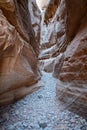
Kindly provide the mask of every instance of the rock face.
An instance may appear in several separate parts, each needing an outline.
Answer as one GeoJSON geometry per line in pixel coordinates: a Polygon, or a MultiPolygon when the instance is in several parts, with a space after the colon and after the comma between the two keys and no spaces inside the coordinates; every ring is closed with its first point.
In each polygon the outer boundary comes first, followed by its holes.
{"type": "MultiPolygon", "coordinates": [[[[42,63],[42,60],[45,68],[46,64],[45,64],[48,58],[51,61],[53,62],[49,64],[54,64],[53,61],[53,59],[57,57],[60,53],[64,52],[65,49],[67,45],[66,43],[66,41],[67,43],[66,38],[67,40],[65,30],[66,25],[65,27],[66,21],[66,11],[65,0],[60,0],[62,1],[55,0],[57,1],[53,0],[55,1],[50,1],[48,8],[47,8],[45,13],[44,15],[44,19],[43,21],[47,24],[42,25],[44,26],[42,29],[42,37],[41,48],[41,52],[39,56],[39,58],[41,61],[42,63]]],[[[53,70],[53,66],[55,65],[52,65],[52,69],[49,69],[51,70],[50,72],[54,71],[53,70]]],[[[48,70],[44,68],[44,70],[49,71],[49,70],[48,70]]]]}
{"type": "Polygon", "coordinates": [[[30,10],[31,20],[32,26],[34,30],[35,34],[35,39],[37,43],[36,42],[36,46],[35,51],[37,47],[37,55],[38,53],[39,55],[38,51],[39,53],[40,38],[41,24],[41,13],[38,8],[35,0],[29,0],[28,4],[29,12],[30,10]]]}
{"type": "Polygon", "coordinates": [[[72,84],[68,84],[64,85],[60,88],[58,83],[57,87],[57,93],[59,97],[59,99],[64,100],[62,101],[66,102],[70,105],[71,103],[71,109],[73,109],[77,111],[79,113],[83,115],[87,115],[87,110],[86,112],[87,106],[87,32],[87,18],[86,14],[87,8],[87,1],[74,1],[70,0],[72,1],[66,1],[67,9],[67,27],[66,34],[67,32],[67,37],[70,42],[65,52],[64,53],[65,56],[63,62],[59,76],[59,79],[64,82],[69,82],[72,84]],[[73,11],[73,6],[75,10],[75,14],[73,11]],[[79,8],[78,6],[79,4],[79,8]]]}
{"type": "MultiPolygon", "coordinates": [[[[17,0],[9,0],[11,1],[5,0],[3,3],[3,0],[0,0],[0,106],[8,104],[13,102],[21,98],[27,94],[30,93],[40,87],[40,85],[38,82],[38,81],[40,78],[39,70],[37,66],[37,59],[39,43],[37,44],[37,42],[35,39],[34,31],[32,27],[30,15],[28,8],[28,1],[26,0],[21,1],[17,0]]],[[[39,38],[38,41],[39,42],[39,38]]]]}
{"type": "MultiPolygon", "coordinates": [[[[73,104],[76,106],[87,109],[87,63],[87,17],[86,13],[87,11],[87,1],[85,0],[60,0],[58,3],[58,0],[53,0],[57,2],[56,7],[55,4],[51,4],[51,1],[46,11],[45,16],[45,21],[47,25],[48,23],[48,31],[51,24],[53,27],[49,33],[50,41],[48,37],[48,42],[44,44],[43,42],[42,50],[43,48],[42,55],[39,57],[45,59],[43,58],[55,57],[56,61],[55,59],[53,70],[54,70],[53,75],[59,79],[60,81],[61,82],[57,84],[57,94],[60,100],[61,99],[63,101],[68,103],[68,105],[73,104]],[[53,8],[55,8],[53,12],[50,10],[53,8]],[[44,51],[44,48],[48,48],[46,49],[44,51]],[[54,46],[54,50],[53,48],[52,46],[54,46]],[[54,38],[54,42],[53,40],[54,38]]],[[[81,112],[83,111],[81,110],[77,110],[81,112]]]]}
{"type": "Polygon", "coordinates": [[[71,0],[69,3],[69,1],[67,2],[66,0],[67,10],[67,31],[66,29],[67,36],[70,42],[70,45],[68,46],[66,52],[65,50],[65,54],[64,63],[61,71],[60,78],[64,81],[69,81],[76,80],[81,82],[84,81],[82,82],[87,82],[87,65],[86,67],[87,61],[86,63],[87,55],[87,45],[86,41],[87,33],[86,35],[87,27],[87,23],[86,25],[87,18],[86,13],[87,9],[86,5],[87,7],[87,1],[73,1],[71,0]],[[73,13],[73,12],[73,7],[74,5],[75,13],[73,13]],[[72,19],[74,20],[71,20],[71,16],[72,14],[72,19]],[[78,4],[79,6],[77,9],[78,4]]]}

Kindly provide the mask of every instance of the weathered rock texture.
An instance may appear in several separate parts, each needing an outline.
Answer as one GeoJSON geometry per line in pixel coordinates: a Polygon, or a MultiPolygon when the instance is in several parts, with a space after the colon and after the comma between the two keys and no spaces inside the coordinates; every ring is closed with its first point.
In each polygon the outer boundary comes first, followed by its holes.
{"type": "Polygon", "coordinates": [[[45,21],[48,25],[47,30],[48,28],[48,34],[49,34],[47,38],[48,42],[44,42],[42,46],[42,54],[40,55],[40,59],[48,59],[50,56],[50,58],[55,57],[54,67],[54,71],[53,75],[60,79],[61,82],[57,85],[57,93],[60,99],[71,104],[75,103],[74,104],[80,107],[82,106],[87,109],[87,13],[86,15],[87,9],[87,1],[85,0],[63,0],[57,1],[59,0],[54,0],[54,2],[57,2],[56,7],[55,4],[51,4],[51,1],[46,11],[45,16],[45,21]],[[51,11],[53,7],[54,8],[55,8],[53,12],[51,11]],[[51,26],[49,30],[49,28],[50,24],[51,26]],[[48,49],[43,49],[46,47],[48,49]],[[64,84],[62,83],[65,82],[64,84]]]}
{"type": "Polygon", "coordinates": [[[38,71],[37,63],[37,59],[38,51],[39,43],[37,45],[37,42],[38,41],[39,42],[39,39],[36,41],[35,38],[34,31],[32,27],[30,15],[28,8],[28,1],[26,0],[18,1],[20,0],[9,0],[11,1],[5,0],[6,1],[0,0],[0,106],[11,103],[21,98],[27,94],[30,93],[40,87],[40,85],[38,82],[38,81],[40,78],[39,69],[38,71]]]}
{"type": "MultiPolygon", "coordinates": [[[[53,62],[49,64],[54,64],[53,60],[61,53],[64,52],[65,49],[67,45],[66,42],[67,42],[66,39],[67,41],[65,30],[66,32],[66,25],[65,27],[66,21],[66,11],[65,0],[60,0],[62,1],[56,0],[58,1],[53,0],[55,1],[50,1],[50,3],[44,15],[44,19],[43,21],[47,24],[45,25],[44,26],[42,30],[42,37],[41,48],[41,52],[39,56],[39,58],[41,61],[41,62],[43,61],[44,67],[44,68],[47,72],[49,70],[45,69],[46,63],[45,65],[46,61],[45,63],[44,61],[48,59],[51,59],[49,60],[53,62]],[[48,22],[49,20],[49,24],[48,22]]],[[[52,65],[52,68],[50,72],[54,71],[53,70],[53,66],[55,65],[52,65]]]]}
{"type": "Polygon", "coordinates": [[[79,0],[75,1],[72,0],[68,1],[66,0],[67,10],[67,30],[66,28],[67,37],[70,43],[66,50],[64,54],[65,56],[63,61],[63,65],[61,66],[61,70],[59,76],[60,80],[64,82],[70,82],[74,85],[65,85],[60,89],[59,85],[57,86],[57,90],[58,94],[61,93],[61,95],[59,98],[63,100],[69,104],[71,104],[71,108],[75,109],[75,106],[78,113],[83,114],[85,113],[85,117],[87,114],[87,110],[86,112],[87,106],[87,14],[86,16],[87,8],[87,1],[83,1],[79,0]],[[73,9],[74,7],[75,12],[74,14],[73,9]],[[82,109],[77,109],[80,108],[82,109]]]}
{"type": "Polygon", "coordinates": [[[33,27],[35,34],[35,39],[37,43],[35,43],[38,48],[37,54],[39,52],[40,38],[41,22],[41,13],[38,8],[35,0],[29,0],[29,2],[28,7],[30,12],[31,18],[32,27],[33,27]]]}
{"type": "Polygon", "coordinates": [[[86,72],[87,68],[86,66],[87,62],[86,64],[87,53],[86,36],[87,38],[86,34],[87,28],[86,29],[87,23],[86,25],[87,18],[86,13],[87,9],[86,5],[87,7],[87,1],[71,1],[73,0],[66,2],[67,15],[66,24],[66,38],[67,38],[69,43],[67,44],[69,44],[65,52],[64,51],[64,55],[63,66],[61,66],[60,76],[58,73],[60,79],[64,81],[71,81],[75,80],[73,81],[87,82],[87,75],[86,77],[87,70],[86,72]],[[73,8],[74,6],[75,13],[73,12],[73,8]],[[77,7],[78,5],[78,9],[77,7]]]}

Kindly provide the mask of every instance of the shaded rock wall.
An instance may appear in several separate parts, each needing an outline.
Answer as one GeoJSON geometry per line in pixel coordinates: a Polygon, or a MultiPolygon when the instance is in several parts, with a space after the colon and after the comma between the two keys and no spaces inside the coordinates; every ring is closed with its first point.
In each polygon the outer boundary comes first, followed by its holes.
{"type": "Polygon", "coordinates": [[[61,66],[61,70],[59,74],[59,79],[64,82],[66,82],[66,85],[57,85],[57,93],[59,97],[59,99],[64,101],[65,102],[69,105],[69,109],[73,110],[78,113],[86,117],[87,115],[87,110],[86,112],[87,106],[87,14],[86,16],[87,8],[87,1],[78,1],[80,0],[74,1],[68,1],[66,0],[67,10],[67,26],[66,30],[68,41],[69,39],[69,44],[65,52],[64,53],[63,65],[61,66]],[[74,7],[75,12],[74,14],[73,9],[74,7]],[[61,88],[59,87],[61,86],[61,88]]]}
{"type": "Polygon", "coordinates": [[[84,1],[82,0],[78,1],[80,0],[75,0],[77,1],[73,0],[74,1],[70,0],[71,1],[66,0],[67,14],[67,29],[66,27],[67,31],[67,36],[70,41],[73,40],[74,37],[78,31],[79,28],[82,21],[85,17],[87,9],[87,1],[85,0],[84,1]]]}
{"type": "Polygon", "coordinates": [[[34,41],[38,43],[35,43],[36,45],[35,51],[37,47],[37,54],[39,51],[40,39],[41,25],[41,13],[38,8],[35,0],[29,0],[28,4],[29,12],[30,10],[31,20],[32,26],[34,30],[35,36],[35,40],[37,41],[34,41]]]}
{"type": "Polygon", "coordinates": [[[58,7],[56,8],[56,6],[50,2],[45,14],[45,22],[48,26],[48,31],[50,24],[52,26],[53,24],[53,28],[51,28],[49,29],[51,30],[49,34],[50,40],[48,40],[48,43],[43,43],[42,48],[42,49],[47,48],[45,51],[41,51],[43,52],[40,58],[46,59],[50,57],[53,58],[51,57],[55,57],[53,68],[53,75],[59,79],[60,81],[57,85],[57,92],[58,98],[65,102],[67,102],[69,106],[73,104],[75,105],[71,107],[75,108],[74,107],[74,106],[78,106],[77,110],[79,112],[84,113],[84,111],[87,115],[87,112],[83,109],[87,109],[87,63],[87,13],[86,15],[87,9],[87,1],[85,0],[60,0],[59,2],[56,0],[54,0],[58,3],[58,7]],[[52,12],[54,13],[50,13],[52,8],[54,8],[56,9],[52,12]],[[54,48],[54,49],[51,47],[52,43],[55,47],[54,48]],[[79,107],[83,108],[80,111],[78,108],[81,108],[79,107]],[[54,44],[53,43],[53,39],[55,40],[54,44]],[[56,30],[55,28],[56,26],[56,30]]]}
{"type": "MultiPolygon", "coordinates": [[[[38,81],[40,78],[39,70],[37,66],[37,59],[38,51],[39,43],[37,44],[36,40],[35,39],[35,35],[34,31],[32,27],[30,15],[28,8],[28,1],[26,0],[21,1],[17,0],[11,0],[9,1],[5,0],[3,3],[3,0],[0,0],[0,106],[8,104],[13,102],[21,98],[27,94],[30,93],[40,87],[40,85],[38,81]]],[[[39,42],[39,38],[38,41],[39,42]]]]}
{"type": "MultiPolygon", "coordinates": [[[[34,31],[33,31],[31,23],[30,14],[28,8],[28,0],[20,1],[14,0],[15,10],[13,11],[8,10],[7,12],[6,7],[4,9],[1,5],[4,14],[10,23],[14,26],[15,26],[16,29],[20,34],[23,38],[24,39],[31,44],[31,45],[34,49],[37,55],[38,53],[38,47],[36,43],[35,38],[32,37],[36,37],[34,35],[34,31]]],[[[12,8],[13,10],[13,7],[12,8]]]]}
{"type": "Polygon", "coordinates": [[[72,79],[75,79],[79,77],[81,81],[81,78],[86,80],[87,75],[86,77],[82,76],[80,78],[79,72],[81,75],[81,72],[85,72],[85,76],[86,74],[86,59],[83,58],[84,57],[86,58],[86,26],[87,14],[86,16],[87,8],[87,1],[78,1],[80,0],[75,1],[69,0],[71,1],[63,0],[59,1],[59,2],[56,0],[56,1],[58,4],[58,8],[56,8],[56,12],[55,10],[52,16],[50,13],[51,12],[50,8],[55,7],[55,4],[51,4],[51,1],[46,11],[45,16],[45,22],[49,21],[47,30],[49,34],[50,40],[48,37],[48,42],[50,43],[45,43],[45,40],[42,46],[42,49],[46,47],[48,51],[45,50],[43,54],[50,54],[49,58],[50,57],[54,57],[58,56],[61,52],[64,54],[63,65],[61,66],[62,70],[60,71],[60,75],[61,81],[63,76],[65,80],[66,81],[70,81],[70,75],[69,77],[65,79],[65,75],[68,75],[68,72],[72,73],[75,72],[73,77],[71,74],[72,79]],[[53,45],[55,46],[54,49],[52,48],[51,43],[52,42],[53,44],[53,38],[55,39],[55,43],[53,45]],[[53,28],[50,28],[50,32],[49,30],[49,26],[53,24],[53,28]],[[75,12],[73,10],[74,8],[75,12]],[[55,35],[52,34],[56,33],[55,34],[55,35]],[[79,69],[76,68],[80,67],[79,68],[79,69]],[[79,70],[80,68],[81,70],[81,71],[79,70]],[[76,74],[77,71],[77,76],[76,74]],[[64,72],[64,77],[63,75],[64,72]],[[55,27],[56,25],[56,29],[55,27]],[[65,49],[64,47],[65,45],[65,49]],[[53,51],[51,50],[53,49],[53,51]],[[70,62],[71,60],[71,64],[70,62]],[[70,69],[71,67],[71,71],[70,69]],[[55,51],[56,50],[58,51],[55,51]]]}
{"type": "MultiPolygon", "coordinates": [[[[69,81],[76,80],[76,78],[81,80],[81,78],[82,77],[82,79],[84,79],[83,77],[86,75],[86,70],[85,72],[86,68],[85,66],[83,70],[83,64],[87,65],[86,64],[86,60],[83,60],[81,61],[81,57],[86,57],[86,44],[86,40],[84,40],[82,39],[86,39],[86,23],[87,15],[86,17],[87,5],[87,1],[72,1],[74,2],[70,1],[65,1],[66,7],[66,11],[67,13],[63,15],[66,15],[65,26],[65,35],[66,35],[65,39],[66,43],[65,41],[66,47],[64,48],[67,48],[64,52],[65,57],[63,61],[63,66],[61,66],[62,70],[59,72],[61,73],[59,77],[60,78],[62,79],[60,80],[69,81]],[[82,76],[79,75],[83,75],[81,74],[84,69],[85,73],[85,74],[82,74],[84,75],[82,76]],[[76,68],[82,68],[82,71],[81,71],[78,69],[76,68]],[[84,43],[83,41],[85,41],[85,44],[85,45],[81,43],[84,43]],[[75,11],[75,13],[74,14],[73,7],[75,11]],[[85,61],[85,63],[83,62],[84,61],[85,61]],[[78,9],[77,7],[78,5],[78,9]],[[83,49],[84,47],[85,49],[83,49]],[[71,71],[70,69],[71,67],[71,71]],[[77,71],[77,75],[76,73],[77,71]],[[66,75],[66,79],[65,77],[66,75]],[[79,56],[76,56],[77,55],[79,56]]],[[[62,49],[60,48],[62,47],[58,46],[59,49],[62,49]]],[[[59,40],[61,36],[59,36],[58,40],[59,40]]],[[[59,32],[61,31],[58,28],[59,32]]],[[[61,41],[58,42],[61,44],[61,41]]],[[[64,42],[62,45],[64,46],[64,42]]],[[[61,52],[62,51],[58,52],[61,53],[61,52]]],[[[63,38],[62,40],[64,41],[63,38]]],[[[53,72],[56,73],[58,72],[53,72]]],[[[85,76],[85,77],[86,80],[86,76],[85,76]]],[[[63,28],[62,30],[64,30],[63,28]]],[[[58,74],[59,76],[59,73],[58,74]]]]}

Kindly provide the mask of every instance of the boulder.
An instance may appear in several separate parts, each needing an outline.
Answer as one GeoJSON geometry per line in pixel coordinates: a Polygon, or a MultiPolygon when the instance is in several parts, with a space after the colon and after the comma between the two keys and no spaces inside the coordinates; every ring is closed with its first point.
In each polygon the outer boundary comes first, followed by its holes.
{"type": "Polygon", "coordinates": [[[46,60],[44,60],[43,69],[45,72],[52,73],[53,71],[54,64],[55,60],[55,58],[50,58],[46,60]]]}
{"type": "Polygon", "coordinates": [[[59,78],[59,77],[62,67],[64,60],[64,54],[61,53],[61,54],[56,57],[53,68],[53,76],[57,78],[59,78]]]}

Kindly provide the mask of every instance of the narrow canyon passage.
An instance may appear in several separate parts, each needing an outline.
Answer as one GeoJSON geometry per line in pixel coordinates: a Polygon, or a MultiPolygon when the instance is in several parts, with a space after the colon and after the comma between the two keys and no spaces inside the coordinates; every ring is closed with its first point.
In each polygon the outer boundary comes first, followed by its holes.
{"type": "MultiPolygon", "coordinates": [[[[12,85],[8,90],[7,88],[8,82],[2,81],[5,82],[4,86],[5,87],[0,86],[2,91],[1,94],[1,103],[7,103],[7,101],[11,103],[15,100],[16,102],[7,106],[0,106],[0,130],[87,130],[87,117],[85,118],[68,109],[76,98],[80,100],[76,102],[77,106],[82,105],[81,108],[77,109],[77,113],[79,110],[83,116],[83,111],[80,111],[83,106],[83,103],[86,107],[85,99],[87,101],[85,97],[86,93],[79,93],[85,91],[87,87],[83,83],[83,86],[79,86],[78,82],[74,85],[69,83],[66,85],[67,80],[70,78],[69,82],[76,73],[76,72],[71,75],[73,76],[65,76],[68,74],[65,70],[63,71],[67,73],[64,77],[66,82],[62,82],[58,78],[60,70],[62,65],[61,60],[65,63],[69,58],[66,57],[65,61],[62,56],[64,52],[67,45],[65,41],[66,39],[65,20],[66,16],[65,5],[65,1],[61,0],[60,4],[53,19],[49,19],[49,23],[47,27],[42,21],[40,28],[40,15],[38,11],[34,0],[29,1],[30,3],[30,13],[32,17],[31,21],[32,25],[31,27],[28,23],[30,19],[26,18],[26,16],[31,17],[26,14],[26,8],[27,2],[22,3],[23,1],[14,0],[17,2],[15,6],[20,7],[17,13],[20,12],[20,14],[24,13],[25,19],[20,15],[22,25],[18,26],[20,23],[20,19],[16,26],[19,27],[19,30],[16,29],[22,38],[24,36],[22,40],[20,40],[13,44],[17,44],[15,49],[18,49],[14,52],[20,52],[17,59],[16,65],[12,66],[11,72],[15,72],[20,74],[16,79],[13,78],[17,76],[11,75],[12,79],[12,85]],[[33,87],[32,83],[37,83],[40,78],[43,84],[39,84],[39,86],[36,84],[33,87]],[[60,95],[63,101],[69,102],[65,105],[65,103],[60,101],[59,99],[60,95]],[[41,32],[41,39],[40,48],[39,47],[39,43],[40,39],[39,37],[41,32]],[[39,52],[39,56],[37,59],[36,56],[39,52]],[[20,97],[25,97],[23,98],[18,101],[20,97]],[[39,58],[39,64],[37,67],[38,60],[39,58]],[[66,87],[66,91],[62,89],[66,87]],[[70,96],[68,92],[72,92],[70,96]],[[3,88],[7,89],[3,91],[2,87],[3,88]],[[20,27],[24,24],[23,28],[20,27]],[[14,82],[16,83],[14,88],[14,82]],[[36,32],[34,33],[32,29],[36,32]],[[39,74],[41,70],[41,75],[39,74]],[[18,79],[21,74],[20,79],[18,79]],[[18,84],[19,82],[19,86],[16,86],[18,84]],[[24,82],[21,81],[24,79],[24,82]],[[38,44],[36,44],[36,40],[37,42],[38,44]],[[25,45],[24,47],[21,45],[25,45]],[[81,95],[81,101],[80,99],[81,95]],[[29,42],[27,43],[24,42],[29,42]],[[40,49],[40,54],[39,50],[40,49]],[[9,94],[8,92],[9,89],[9,94]],[[35,33],[35,37],[34,36],[35,33]]],[[[73,65],[71,66],[76,59],[71,59],[70,67],[75,66],[73,65]]],[[[54,6],[54,13],[57,8],[58,7],[54,6]]],[[[52,4],[56,1],[58,5],[58,0],[54,0],[52,4]]],[[[74,72],[77,68],[71,68],[74,72]]],[[[85,37],[82,42],[86,42],[85,37]]],[[[50,17],[50,13],[46,17],[50,17]]],[[[3,16],[3,21],[6,20],[3,16]]],[[[2,30],[5,29],[2,25],[2,30]]],[[[19,35],[16,37],[20,39],[19,35]]],[[[71,72],[69,68],[70,75],[72,71],[71,72]]],[[[78,80],[78,75],[76,75],[76,76],[78,80]]],[[[7,43],[8,38],[5,42],[7,43]]],[[[86,113],[87,114],[85,109],[84,113],[86,113]]],[[[78,21],[76,19],[77,23],[78,25],[78,21]]],[[[70,34],[71,39],[72,34],[70,34]]],[[[85,45],[83,49],[84,52],[85,45]]],[[[78,68],[78,63],[76,67],[78,68]]],[[[84,67],[85,72],[86,67],[84,67]]],[[[5,12],[3,8],[4,14],[5,12]]],[[[6,26],[10,28],[12,27],[6,26]]],[[[3,62],[3,56],[2,59],[3,62]]],[[[82,4],[85,5],[87,4],[82,4]]],[[[77,5],[76,8],[77,10],[77,5]]],[[[12,35],[12,40],[13,41],[12,35]]],[[[9,62],[4,62],[7,63],[9,62]]],[[[9,68],[8,71],[9,73],[9,68]]],[[[2,75],[3,77],[3,72],[2,75]]]]}
{"type": "Polygon", "coordinates": [[[56,93],[56,87],[57,79],[53,78],[51,73],[42,72],[42,80],[44,83],[44,87],[30,95],[27,96],[23,99],[19,101],[14,104],[8,106],[4,108],[0,108],[0,130],[87,130],[87,124],[86,120],[81,117],[80,117],[72,112],[70,112],[66,109],[68,108],[63,108],[61,103],[57,100],[56,93]]]}

